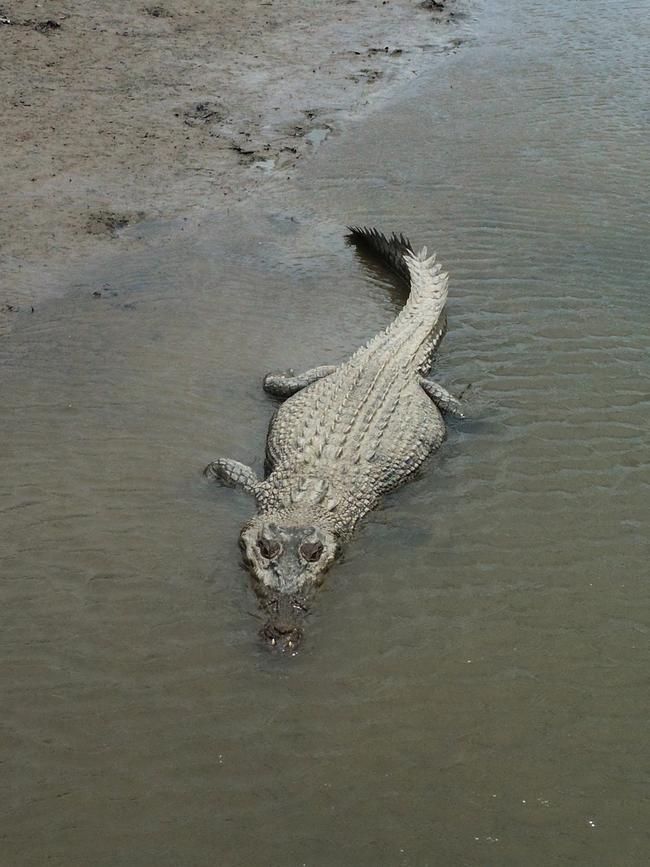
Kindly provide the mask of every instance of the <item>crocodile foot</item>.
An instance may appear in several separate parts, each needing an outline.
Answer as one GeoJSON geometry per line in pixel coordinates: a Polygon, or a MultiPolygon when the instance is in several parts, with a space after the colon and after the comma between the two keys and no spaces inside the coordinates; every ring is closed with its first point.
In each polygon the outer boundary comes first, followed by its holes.
{"type": "MultiPolygon", "coordinates": [[[[462,411],[460,399],[454,396],[441,385],[431,380],[421,377],[420,382],[421,386],[437,407],[439,410],[455,416],[459,418],[466,418],[462,411]]],[[[459,397],[467,392],[471,385],[467,385],[460,394],[459,397]]]]}
{"type": "Polygon", "coordinates": [[[260,481],[252,468],[237,461],[229,459],[219,458],[209,463],[205,468],[203,472],[205,477],[213,480],[217,480],[226,485],[244,490],[247,493],[255,495],[257,491],[257,487],[260,481]]]}
{"type": "Polygon", "coordinates": [[[268,373],[263,379],[263,389],[269,394],[282,399],[287,398],[309,385],[336,371],[336,365],[322,365],[297,374],[293,370],[277,373],[268,373]]]}

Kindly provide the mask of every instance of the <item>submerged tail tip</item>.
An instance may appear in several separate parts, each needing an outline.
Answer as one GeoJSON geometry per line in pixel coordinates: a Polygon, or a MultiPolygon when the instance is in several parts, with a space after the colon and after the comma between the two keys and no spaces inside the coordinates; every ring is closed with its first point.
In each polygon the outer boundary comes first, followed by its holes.
{"type": "Polygon", "coordinates": [[[350,240],[358,242],[362,241],[370,242],[382,236],[382,234],[376,229],[372,227],[355,225],[347,225],[346,228],[347,231],[345,237],[350,240]]]}
{"type": "Polygon", "coordinates": [[[386,235],[374,227],[354,225],[346,225],[347,231],[345,237],[352,242],[362,245],[366,244],[376,249],[384,247],[413,252],[412,245],[406,236],[402,233],[398,234],[394,232],[390,235],[386,235]]]}

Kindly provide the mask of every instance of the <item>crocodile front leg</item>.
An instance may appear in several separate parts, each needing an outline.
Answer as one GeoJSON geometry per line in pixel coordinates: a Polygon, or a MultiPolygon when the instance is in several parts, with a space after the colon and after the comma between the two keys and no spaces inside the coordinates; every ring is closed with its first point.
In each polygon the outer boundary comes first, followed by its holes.
{"type": "Polygon", "coordinates": [[[455,397],[442,386],[435,382],[424,377],[420,377],[420,384],[426,393],[440,410],[460,418],[465,418],[464,414],[461,409],[461,403],[459,399],[455,397]]]}
{"type": "Polygon", "coordinates": [[[263,389],[268,393],[279,398],[288,398],[307,386],[333,373],[336,369],[336,365],[323,365],[308,370],[297,375],[292,370],[282,373],[268,373],[263,379],[263,389]]]}
{"type": "Polygon", "coordinates": [[[252,468],[237,461],[229,459],[220,458],[207,465],[204,471],[204,476],[211,479],[219,481],[229,486],[243,489],[247,494],[257,495],[257,487],[260,481],[252,468]]]}

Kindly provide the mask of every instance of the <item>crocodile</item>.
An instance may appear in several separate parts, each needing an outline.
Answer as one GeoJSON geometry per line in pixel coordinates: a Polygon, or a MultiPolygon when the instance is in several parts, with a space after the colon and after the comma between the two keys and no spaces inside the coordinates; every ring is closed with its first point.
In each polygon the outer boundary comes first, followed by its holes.
{"type": "Polygon", "coordinates": [[[204,470],[206,476],[247,492],[256,499],[258,513],[241,529],[240,544],[260,605],[267,618],[260,632],[264,643],[277,650],[295,652],[303,636],[304,622],[317,587],[360,521],[389,492],[408,480],[447,436],[442,412],[463,417],[460,400],[428,376],[433,356],[445,334],[448,276],[424,246],[418,253],[403,235],[386,236],[374,229],[351,226],[348,238],[360,249],[370,253],[409,286],[408,300],[392,323],[339,365],[321,365],[297,374],[292,371],[266,374],[263,381],[264,391],[283,401],[270,421],[267,438],[265,478],[260,479],[251,467],[225,457],[212,461],[204,470]]]}

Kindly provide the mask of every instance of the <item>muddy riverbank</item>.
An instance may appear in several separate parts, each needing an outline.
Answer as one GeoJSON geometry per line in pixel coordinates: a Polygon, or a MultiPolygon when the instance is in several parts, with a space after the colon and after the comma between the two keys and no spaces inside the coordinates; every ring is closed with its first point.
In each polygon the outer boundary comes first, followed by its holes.
{"type": "MultiPolygon", "coordinates": [[[[360,99],[316,152],[302,139],[303,156],[284,171],[240,163],[237,151],[222,148],[244,192],[191,196],[209,187],[207,175],[179,174],[167,196],[153,169],[123,171],[122,188],[84,185],[69,199],[68,272],[64,244],[30,260],[59,292],[12,316],[13,329],[0,342],[0,575],[0,862],[3,867],[264,867],[278,861],[290,867],[546,867],[550,864],[637,867],[648,861],[647,673],[650,668],[647,512],[650,339],[647,179],[649,175],[650,20],[636,0],[481,0],[480,10],[462,25],[465,43],[456,54],[436,55],[412,84],[360,83],[360,99]],[[470,383],[465,421],[449,419],[447,440],[418,477],[391,495],[366,519],[318,592],[298,656],[274,656],[259,645],[257,604],[236,541],[254,506],[245,495],[209,484],[200,473],[209,460],[226,455],[264,471],[265,436],[276,402],[260,388],[265,372],[339,362],[391,322],[404,296],[355,256],[342,237],[345,223],[372,223],[435,249],[450,276],[447,332],[432,375],[454,393],[470,383]],[[89,225],[85,209],[118,214],[105,235],[99,215],[89,225]],[[141,222],[121,227],[121,214],[142,212],[141,222]],[[157,220],[145,196],[161,190],[157,220]],[[174,214],[182,193],[192,210],[174,214]]],[[[200,154],[213,153],[211,129],[184,122],[175,131],[200,154]]],[[[168,118],[209,95],[200,87],[170,96],[168,118]]],[[[25,24],[21,38],[55,40],[62,32],[31,33],[25,24]]],[[[323,105],[296,98],[295,111],[323,105]]],[[[63,212],[65,182],[55,192],[63,212]]]]}
{"type": "Polygon", "coordinates": [[[173,0],[159,4],[125,4],[118,2],[7,2],[0,3],[0,69],[6,101],[1,135],[3,159],[0,223],[2,284],[0,302],[7,320],[65,288],[70,265],[113,254],[116,243],[133,250],[143,239],[137,226],[183,214],[190,225],[204,213],[222,210],[266,183],[290,184],[297,164],[395,85],[426,70],[435,54],[455,51],[461,43],[462,4],[451,0],[439,3],[410,0],[339,0],[329,3],[268,0],[264,2],[173,0]]]}

